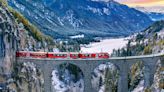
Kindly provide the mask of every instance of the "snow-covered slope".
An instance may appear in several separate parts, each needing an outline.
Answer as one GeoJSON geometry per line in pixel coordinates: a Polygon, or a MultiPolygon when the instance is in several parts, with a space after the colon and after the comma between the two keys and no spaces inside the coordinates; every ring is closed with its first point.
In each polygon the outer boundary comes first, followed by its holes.
{"type": "Polygon", "coordinates": [[[141,12],[129,7],[125,5],[120,4],[112,0],[108,2],[99,2],[88,0],[35,0],[8,0],[9,4],[16,9],[24,14],[27,18],[40,27],[40,28],[43,32],[52,36],[56,38],[61,37],[67,37],[70,35],[74,35],[83,34],[86,36],[125,36],[137,31],[140,31],[148,26],[152,23],[151,19],[148,16],[141,12]]]}
{"type": "Polygon", "coordinates": [[[158,6],[154,7],[136,7],[134,8],[145,13],[146,14],[154,21],[164,20],[164,6],[158,6]]]}
{"type": "Polygon", "coordinates": [[[135,8],[144,12],[150,12],[163,13],[164,15],[164,6],[154,6],[150,7],[135,7],[135,8]]]}
{"type": "Polygon", "coordinates": [[[95,52],[97,53],[102,52],[108,52],[110,55],[113,51],[114,48],[116,50],[122,48],[125,46],[127,46],[125,45],[129,42],[123,38],[119,38],[117,39],[107,39],[103,40],[100,42],[91,43],[91,44],[84,46],[81,47],[81,52],[86,52],[90,53],[95,52]]]}

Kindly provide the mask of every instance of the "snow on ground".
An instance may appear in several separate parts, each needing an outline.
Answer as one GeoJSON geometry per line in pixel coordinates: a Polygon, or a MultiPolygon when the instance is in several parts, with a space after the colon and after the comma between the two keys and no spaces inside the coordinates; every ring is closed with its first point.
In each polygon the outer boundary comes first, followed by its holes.
{"type": "Polygon", "coordinates": [[[144,80],[142,80],[138,83],[140,84],[135,88],[134,89],[132,92],[143,92],[144,90],[144,80]]]}
{"type": "Polygon", "coordinates": [[[64,73],[66,73],[65,76],[66,74],[65,78],[66,77],[64,80],[68,82],[66,83],[64,83],[64,81],[59,80],[59,76],[60,76],[58,71],[54,69],[52,73],[52,83],[53,89],[52,87],[53,92],[83,92],[84,90],[84,81],[85,80],[81,79],[75,83],[71,80],[71,75],[69,74],[69,70],[65,70],[68,71],[64,73]]]}
{"type": "Polygon", "coordinates": [[[101,52],[108,52],[110,55],[112,53],[113,49],[118,49],[124,47],[128,42],[129,41],[124,39],[126,38],[118,38],[116,39],[107,39],[103,40],[100,42],[95,42],[90,44],[86,46],[82,46],[81,48],[81,52],[87,53],[92,52],[98,52],[96,53],[101,52]]]}

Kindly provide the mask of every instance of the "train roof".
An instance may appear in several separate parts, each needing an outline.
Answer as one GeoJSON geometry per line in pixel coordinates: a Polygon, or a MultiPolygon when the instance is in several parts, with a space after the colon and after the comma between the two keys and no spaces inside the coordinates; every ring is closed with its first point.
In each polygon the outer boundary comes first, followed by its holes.
{"type": "Polygon", "coordinates": [[[43,53],[56,54],[109,54],[106,52],[94,53],[81,52],[45,52],[41,51],[37,52],[33,51],[16,51],[19,52],[23,52],[27,53],[25,52],[34,53],[43,53]]]}

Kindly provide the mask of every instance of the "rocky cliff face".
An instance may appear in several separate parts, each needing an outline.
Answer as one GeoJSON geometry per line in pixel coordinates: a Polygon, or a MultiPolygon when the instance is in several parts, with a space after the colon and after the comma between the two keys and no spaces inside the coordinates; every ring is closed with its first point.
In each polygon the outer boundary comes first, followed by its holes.
{"type": "Polygon", "coordinates": [[[17,44],[16,44],[17,42],[18,32],[14,18],[14,16],[10,13],[9,12],[7,8],[1,5],[0,6],[0,48],[1,46],[0,55],[0,62],[3,68],[1,68],[1,72],[8,73],[11,71],[12,61],[14,61],[15,52],[17,48],[17,44]]]}
{"type": "Polygon", "coordinates": [[[24,18],[24,17],[17,12],[15,11],[11,8],[7,6],[7,2],[6,4],[4,0],[0,1],[0,92],[43,92],[43,86],[44,80],[43,80],[41,71],[33,64],[30,63],[16,64],[15,59],[15,52],[18,50],[42,50],[47,43],[47,42],[44,41],[50,39],[45,37],[47,36],[42,35],[38,30],[36,30],[34,26],[25,19],[24,18]]]}

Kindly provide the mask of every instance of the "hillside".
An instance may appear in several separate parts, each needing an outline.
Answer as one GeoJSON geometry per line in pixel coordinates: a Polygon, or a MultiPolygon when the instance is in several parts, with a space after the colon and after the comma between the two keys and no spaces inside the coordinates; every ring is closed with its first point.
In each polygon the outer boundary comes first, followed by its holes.
{"type": "Polygon", "coordinates": [[[121,49],[118,51],[114,51],[113,56],[115,53],[116,57],[118,54],[121,56],[127,56],[138,55],[149,54],[153,54],[157,53],[164,52],[164,21],[162,20],[160,21],[158,21],[153,24],[146,29],[141,32],[138,33],[130,37],[129,42],[126,47],[121,49]],[[134,43],[136,44],[131,44],[134,43]],[[117,55],[116,54],[117,52],[117,55]]]}
{"type": "Polygon", "coordinates": [[[83,34],[87,37],[96,37],[94,36],[103,37],[111,37],[126,36],[135,32],[138,32],[149,26],[152,22],[150,18],[148,16],[141,12],[129,7],[125,5],[120,4],[112,0],[113,1],[105,2],[98,2],[90,0],[57,0],[53,1],[49,0],[43,0],[39,1],[35,0],[31,1],[32,0],[8,0],[10,6],[24,14],[28,19],[38,26],[41,30],[43,32],[55,38],[68,38],[69,36],[83,34]]]}

